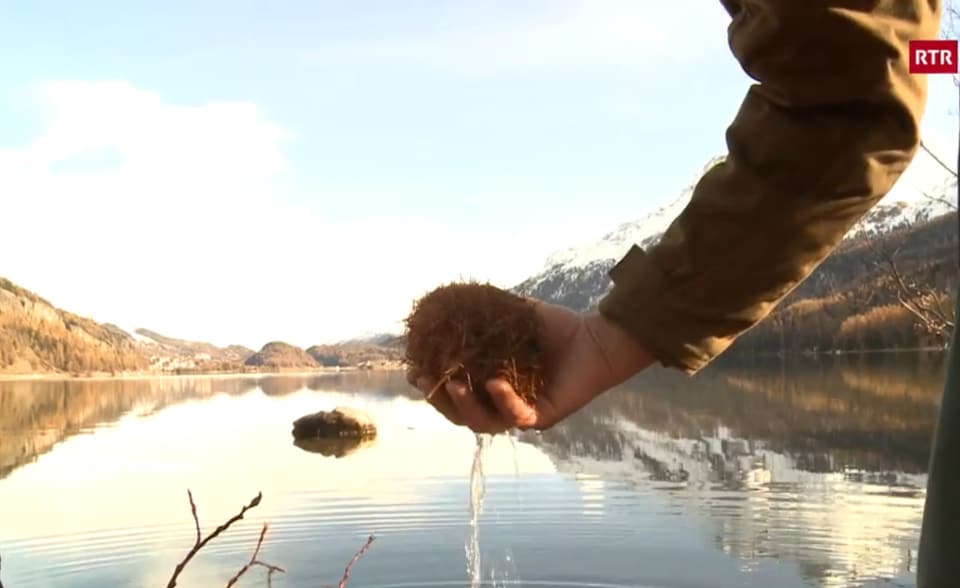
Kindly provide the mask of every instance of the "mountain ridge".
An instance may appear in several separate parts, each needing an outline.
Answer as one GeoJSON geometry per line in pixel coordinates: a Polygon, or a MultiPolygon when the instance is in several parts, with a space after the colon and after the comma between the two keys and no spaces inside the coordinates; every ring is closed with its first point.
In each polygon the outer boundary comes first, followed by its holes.
{"type": "Polygon", "coordinates": [[[280,341],[270,341],[257,352],[242,345],[219,346],[206,342],[191,341],[167,336],[146,328],[124,329],[110,323],[100,323],[59,308],[37,294],[4,278],[0,278],[0,376],[13,377],[44,375],[99,376],[109,375],[182,374],[312,371],[326,368],[395,369],[399,366],[403,346],[402,339],[388,333],[379,333],[334,344],[312,346],[309,351],[280,341]]]}
{"type": "MultiPolygon", "coordinates": [[[[0,374],[64,373],[69,374],[149,372],[180,373],[331,367],[382,367],[399,363],[404,343],[402,334],[375,331],[337,343],[279,350],[280,341],[268,343],[259,352],[237,344],[221,347],[208,343],[176,339],[145,328],[126,330],[109,323],[100,323],[60,309],[33,292],[0,277],[0,374]]],[[[897,251],[904,274],[913,282],[928,284],[938,305],[956,279],[956,223],[945,221],[945,214],[956,214],[956,177],[929,153],[921,151],[885,198],[850,230],[837,250],[770,315],[791,318],[791,328],[800,333],[811,320],[809,308],[827,309],[832,317],[833,343],[842,340],[863,340],[866,322],[883,320],[902,329],[908,318],[887,292],[894,284],[881,270],[877,250],[897,251]],[[870,297],[874,306],[856,304],[852,294],[870,297]],[[861,321],[860,332],[850,325],[853,318],[861,321]],[[831,294],[830,288],[845,290],[831,294]]],[[[515,292],[583,311],[595,306],[612,285],[608,272],[633,245],[650,248],[686,206],[702,174],[725,159],[715,156],[678,196],[636,220],[623,223],[596,240],[551,253],[539,272],[510,289],[515,292]]],[[[743,336],[747,346],[774,339],[768,324],[743,336]]],[[[819,348],[824,345],[802,337],[807,347],[819,348]]],[[[879,341],[887,336],[874,333],[870,336],[879,341]]],[[[820,318],[816,329],[825,330],[820,318]]],[[[897,345],[909,343],[897,338],[897,345]]]]}
{"type": "Polygon", "coordinates": [[[132,337],[117,326],[107,323],[100,323],[55,307],[42,297],[4,278],[0,278],[0,374],[45,373],[56,371],[75,374],[79,373],[100,372],[113,373],[142,370],[148,367],[148,361],[138,350],[132,337]]]}
{"type": "MultiPolygon", "coordinates": [[[[697,182],[707,170],[723,161],[724,157],[714,157],[707,163],[700,175],[683,190],[679,196],[640,218],[620,225],[596,240],[561,250],[549,256],[540,271],[511,289],[514,293],[546,300],[581,310],[595,307],[612,285],[607,274],[617,261],[625,255],[634,244],[645,249],[657,243],[664,232],[689,202],[697,182]]],[[[850,242],[859,238],[872,238],[906,227],[931,220],[956,211],[956,179],[929,153],[921,151],[888,194],[863,217],[846,235],[844,241],[850,242]]]]}

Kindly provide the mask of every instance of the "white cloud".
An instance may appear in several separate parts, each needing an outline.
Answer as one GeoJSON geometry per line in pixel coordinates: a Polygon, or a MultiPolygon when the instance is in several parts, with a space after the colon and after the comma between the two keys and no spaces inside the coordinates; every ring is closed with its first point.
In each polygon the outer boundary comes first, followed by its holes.
{"type": "Polygon", "coordinates": [[[155,94],[122,82],[56,82],[39,87],[34,95],[48,122],[42,134],[24,147],[0,150],[0,206],[6,215],[0,237],[0,273],[39,293],[61,307],[129,328],[142,325],[175,336],[258,346],[274,338],[305,345],[393,326],[408,312],[413,299],[439,283],[465,276],[510,285],[528,275],[548,252],[520,246],[539,241],[535,235],[521,235],[509,242],[455,235],[427,217],[378,218],[375,211],[359,223],[337,224],[284,199],[280,187],[286,165],[282,147],[294,134],[266,120],[253,104],[219,101],[197,106],[172,105],[155,94]],[[113,154],[95,166],[86,165],[91,155],[113,154]]]}

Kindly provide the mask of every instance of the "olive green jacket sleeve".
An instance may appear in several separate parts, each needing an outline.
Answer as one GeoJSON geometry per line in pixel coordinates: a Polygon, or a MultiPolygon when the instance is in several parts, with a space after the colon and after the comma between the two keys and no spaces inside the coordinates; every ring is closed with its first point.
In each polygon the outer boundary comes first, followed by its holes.
{"type": "Polygon", "coordinates": [[[919,125],[926,103],[926,78],[908,73],[908,41],[938,38],[941,7],[938,1],[721,0],[732,17],[728,43],[745,72],[755,80],[727,132],[728,155],[696,184],[690,203],[669,227],[658,244],[644,251],[635,245],[610,273],[614,286],[598,305],[601,313],[630,332],[661,364],[693,374],[725,350],[741,334],[756,324],[831,253],[851,227],[890,190],[919,148],[919,125]]]}

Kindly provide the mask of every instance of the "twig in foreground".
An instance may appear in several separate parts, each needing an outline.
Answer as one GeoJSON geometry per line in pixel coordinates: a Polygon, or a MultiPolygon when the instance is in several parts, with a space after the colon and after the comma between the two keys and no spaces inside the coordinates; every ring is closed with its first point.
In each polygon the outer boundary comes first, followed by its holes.
{"type": "Polygon", "coordinates": [[[227,583],[226,588],[229,588],[235,584],[243,574],[247,572],[251,567],[258,566],[268,569],[267,576],[268,587],[271,584],[272,574],[276,572],[285,573],[284,569],[279,567],[259,560],[258,557],[265,535],[268,529],[268,524],[264,523],[255,550],[248,563],[241,568],[227,583]]]}
{"type": "Polygon", "coordinates": [[[205,539],[201,539],[199,520],[197,514],[197,509],[190,490],[188,488],[188,496],[191,508],[191,512],[195,523],[196,533],[196,537],[195,544],[180,563],[176,567],[174,572],[167,585],[167,588],[175,588],[177,579],[187,564],[197,553],[201,548],[228,528],[237,521],[242,519],[247,511],[252,508],[258,506],[262,498],[262,493],[258,492],[257,496],[252,499],[249,504],[243,507],[240,512],[232,517],[226,522],[218,527],[209,535],[205,539]]]}
{"type": "MultiPolygon", "coordinates": [[[[338,588],[346,588],[351,570],[354,565],[363,555],[369,548],[375,539],[375,535],[370,535],[364,545],[356,553],[346,567],[343,575],[338,585],[338,588]]],[[[326,588],[332,588],[329,584],[323,587],[326,588]]]]}

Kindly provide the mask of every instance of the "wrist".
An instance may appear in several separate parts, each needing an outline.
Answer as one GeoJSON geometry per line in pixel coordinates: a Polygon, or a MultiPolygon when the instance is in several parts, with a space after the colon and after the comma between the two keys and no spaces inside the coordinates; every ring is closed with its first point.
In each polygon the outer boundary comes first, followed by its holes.
{"type": "Polygon", "coordinates": [[[610,379],[609,387],[614,387],[650,366],[655,360],[630,333],[597,311],[591,311],[583,315],[584,326],[594,340],[608,367],[610,379]]]}

